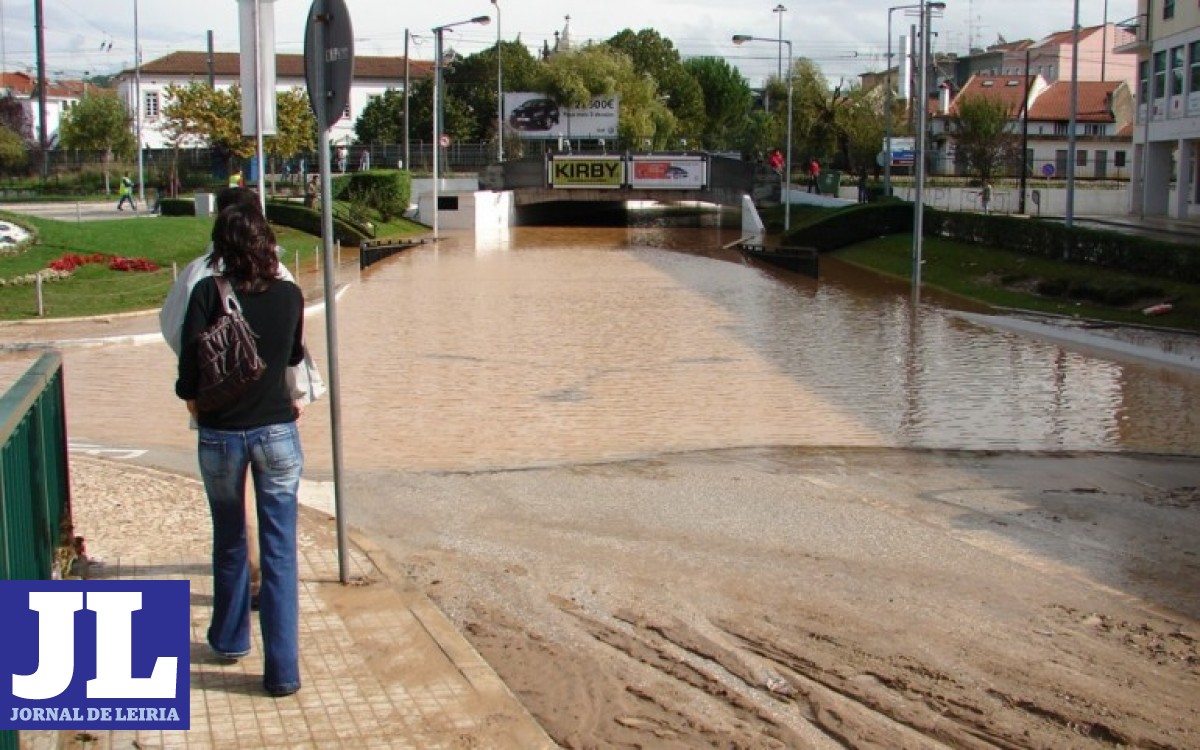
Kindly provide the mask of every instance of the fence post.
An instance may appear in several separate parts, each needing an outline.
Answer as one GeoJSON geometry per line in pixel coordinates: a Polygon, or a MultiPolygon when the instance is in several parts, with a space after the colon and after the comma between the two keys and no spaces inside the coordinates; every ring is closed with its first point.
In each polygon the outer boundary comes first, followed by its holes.
{"type": "Polygon", "coordinates": [[[44,311],[43,279],[42,275],[39,271],[35,277],[36,302],[37,314],[38,317],[44,317],[44,311]]]}

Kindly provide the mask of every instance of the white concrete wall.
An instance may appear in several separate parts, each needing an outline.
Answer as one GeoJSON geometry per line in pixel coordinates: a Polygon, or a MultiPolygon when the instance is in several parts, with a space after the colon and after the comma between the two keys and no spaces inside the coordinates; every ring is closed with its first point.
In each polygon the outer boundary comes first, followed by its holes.
{"type": "Polygon", "coordinates": [[[512,191],[476,191],[474,195],[475,223],[476,231],[484,231],[494,228],[503,228],[511,226],[515,219],[515,203],[512,191]]]}
{"type": "MultiPolygon", "coordinates": [[[[1123,189],[1106,190],[1077,188],[1075,192],[1075,214],[1079,216],[1123,216],[1129,214],[1129,193],[1123,189]]],[[[978,188],[943,187],[926,186],[923,200],[927,206],[943,210],[958,211],[962,210],[975,211],[981,210],[978,188]]],[[[1066,208],[1066,190],[1063,186],[1050,188],[1033,181],[1028,184],[1026,214],[1034,216],[1039,215],[1039,206],[1033,204],[1032,191],[1039,190],[1041,215],[1064,215],[1066,208]]],[[[994,188],[991,208],[994,213],[1016,213],[1019,206],[1019,190],[1015,187],[994,188]]],[[[907,200],[912,200],[914,191],[911,186],[895,185],[893,189],[895,196],[907,200]]],[[[853,199],[856,195],[856,188],[841,187],[840,196],[853,199]]]]}

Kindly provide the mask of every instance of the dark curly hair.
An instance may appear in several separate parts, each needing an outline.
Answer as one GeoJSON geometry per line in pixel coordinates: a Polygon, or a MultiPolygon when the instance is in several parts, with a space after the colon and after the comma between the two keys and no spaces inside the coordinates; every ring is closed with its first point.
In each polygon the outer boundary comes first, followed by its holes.
{"type": "Polygon", "coordinates": [[[211,237],[213,244],[213,249],[208,262],[213,269],[222,269],[222,274],[231,280],[238,290],[255,292],[265,290],[278,276],[278,257],[275,249],[276,239],[272,229],[257,207],[241,204],[235,204],[221,210],[214,225],[211,237]]]}

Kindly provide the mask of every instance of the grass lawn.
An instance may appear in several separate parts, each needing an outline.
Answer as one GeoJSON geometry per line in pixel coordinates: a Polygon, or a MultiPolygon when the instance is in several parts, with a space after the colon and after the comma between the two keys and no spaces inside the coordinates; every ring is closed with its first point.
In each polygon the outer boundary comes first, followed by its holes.
{"type": "MultiPolygon", "coordinates": [[[[37,231],[38,241],[18,254],[0,256],[0,320],[20,320],[37,318],[36,288],[32,283],[15,285],[14,280],[48,267],[50,263],[68,254],[118,256],[147,259],[160,267],[157,271],[114,271],[104,263],[89,263],[77,268],[71,278],[43,281],[44,316],[54,318],[109,314],[159,308],[173,280],[172,263],[181,268],[206,249],[214,222],[209,218],[167,216],[141,220],[109,220],[85,222],[65,222],[0,212],[0,219],[37,231]]],[[[321,242],[318,237],[275,225],[277,240],[287,250],[283,259],[291,268],[297,249],[307,259],[321,242]]],[[[409,236],[425,230],[421,226],[402,220],[380,227],[380,237],[409,236]]]]}
{"type": "MultiPolygon", "coordinates": [[[[1107,321],[1133,323],[1200,331],[1200,285],[1113,271],[929,237],[923,243],[922,285],[934,287],[1000,308],[1010,308],[1107,321]],[[1160,302],[1170,302],[1174,309],[1165,315],[1146,316],[1141,309],[1160,302]]],[[[836,251],[833,257],[900,278],[911,278],[911,234],[883,237],[836,251]]]]}

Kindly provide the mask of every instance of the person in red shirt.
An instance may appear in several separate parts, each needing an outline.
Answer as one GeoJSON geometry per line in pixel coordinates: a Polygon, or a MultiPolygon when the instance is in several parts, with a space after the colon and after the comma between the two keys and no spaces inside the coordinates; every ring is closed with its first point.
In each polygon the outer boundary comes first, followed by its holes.
{"type": "Polygon", "coordinates": [[[809,167],[809,173],[810,177],[809,190],[810,193],[821,194],[819,183],[819,179],[821,168],[818,160],[815,157],[810,160],[809,167]]]}

